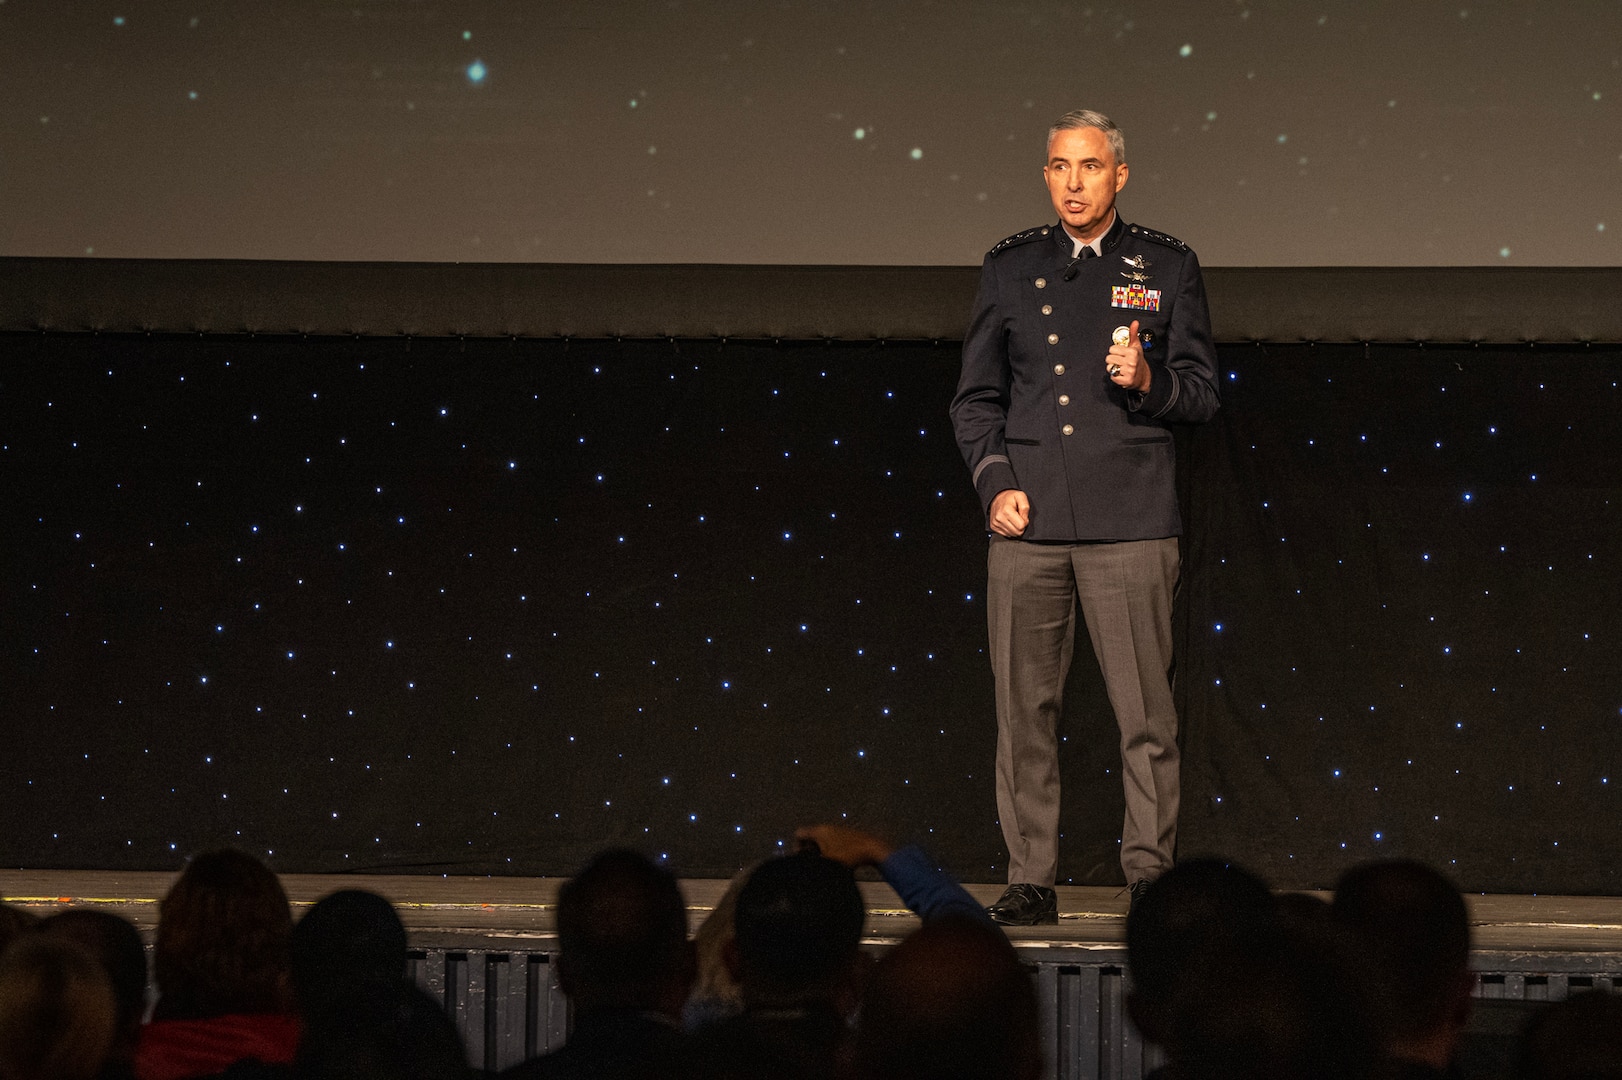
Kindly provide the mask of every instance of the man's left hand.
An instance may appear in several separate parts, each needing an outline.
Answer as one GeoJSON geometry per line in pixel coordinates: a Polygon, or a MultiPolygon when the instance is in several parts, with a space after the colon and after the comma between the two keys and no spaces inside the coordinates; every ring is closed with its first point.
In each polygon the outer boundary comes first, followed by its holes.
{"type": "Polygon", "coordinates": [[[1139,335],[1140,323],[1135,319],[1130,326],[1130,337],[1126,344],[1112,344],[1105,361],[1106,372],[1115,371],[1109,377],[1110,381],[1123,388],[1147,393],[1151,386],[1152,372],[1145,359],[1139,335]]]}

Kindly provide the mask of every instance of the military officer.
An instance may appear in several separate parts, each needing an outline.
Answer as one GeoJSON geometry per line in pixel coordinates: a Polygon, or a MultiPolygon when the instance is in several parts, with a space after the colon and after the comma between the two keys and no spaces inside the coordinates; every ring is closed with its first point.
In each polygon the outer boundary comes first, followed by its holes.
{"type": "Polygon", "coordinates": [[[951,412],[956,438],[985,511],[989,537],[987,605],[998,731],[995,775],[999,818],[1009,855],[1008,890],[988,911],[1000,923],[1028,925],[1055,921],[1060,784],[1056,733],[1079,607],[1103,675],[1120,734],[1125,803],[1120,859],[1132,897],[1173,864],[1179,796],[1178,724],[1170,688],[1172,601],[1180,570],[1180,519],[1174,481],[1173,422],[1205,422],[1219,407],[1215,354],[1201,273],[1195,254],[1176,238],[1122,220],[1114,205],[1129,176],[1122,134],[1112,121],[1095,111],[1064,115],[1049,132],[1044,177],[1059,224],[1033,228],[1002,241],[986,255],[951,412]]]}

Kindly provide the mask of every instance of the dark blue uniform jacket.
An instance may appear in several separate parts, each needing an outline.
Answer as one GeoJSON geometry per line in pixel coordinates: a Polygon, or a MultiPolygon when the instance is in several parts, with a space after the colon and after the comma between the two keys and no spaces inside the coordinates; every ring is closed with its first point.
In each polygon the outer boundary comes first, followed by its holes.
{"type": "Polygon", "coordinates": [[[1025,491],[1032,510],[1023,539],[1037,541],[1120,541],[1180,536],[1182,528],[1175,492],[1172,422],[1205,422],[1219,407],[1216,359],[1203,283],[1196,255],[1178,240],[1127,222],[1118,216],[1101,243],[1102,255],[1072,264],[1072,238],[1059,226],[1043,226],[1006,239],[987,254],[964,347],[960,381],[950,410],[956,437],[985,510],[1000,491],[1015,488],[1025,491]],[[1113,332],[1137,319],[1153,381],[1146,395],[1110,383],[1105,366],[1113,332]]]}

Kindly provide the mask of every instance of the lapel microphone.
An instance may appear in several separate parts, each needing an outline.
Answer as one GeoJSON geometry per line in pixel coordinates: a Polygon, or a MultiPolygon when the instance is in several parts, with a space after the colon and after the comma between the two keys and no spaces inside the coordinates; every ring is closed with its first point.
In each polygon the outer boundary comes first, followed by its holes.
{"type": "Polygon", "coordinates": [[[1066,267],[1061,276],[1063,281],[1071,281],[1079,271],[1079,262],[1095,254],[1090,246],[1083,246],[1080,253],[1075,256],[1066,267]]]}

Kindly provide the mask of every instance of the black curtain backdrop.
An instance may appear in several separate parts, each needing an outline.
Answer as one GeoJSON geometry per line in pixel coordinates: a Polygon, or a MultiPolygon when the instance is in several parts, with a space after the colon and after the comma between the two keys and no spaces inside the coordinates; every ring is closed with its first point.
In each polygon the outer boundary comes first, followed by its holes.
{"type": "MultiPolygon", "coordinates": [[[[839,819],[922,842],[964,880],[997,881],[1005,868],[992,797],[993,718],[984,639],[984,526],[945,416],[959,361],[955,345],[14,334],[0,337],[0,682],[10,738],[0,761],[0,863],[34,867],[168,868],[205,845],[236,843],[286,872],[357,870],[566,875],[605,844],[642,846],[688,876],[722,876],[783,844],[798,823],[839,819]]],[[[1217,421],[1179,436],[1187,514],[1177,676],[1185,745],[1182,851],[1228,853],[1283,886],[1325,886],[1354,861],[1401,854],[1440,865],[1472,891],[1614,892],[1622,756],[1618,425],[1622,348],[1240,345],[1223,347],[1224,408],[1217,421]]],[[[1121,800],[1113,724],[1086,644],[1079,647],[1065,722],[1065,881],[1115,883],[1121,800]]]]}

